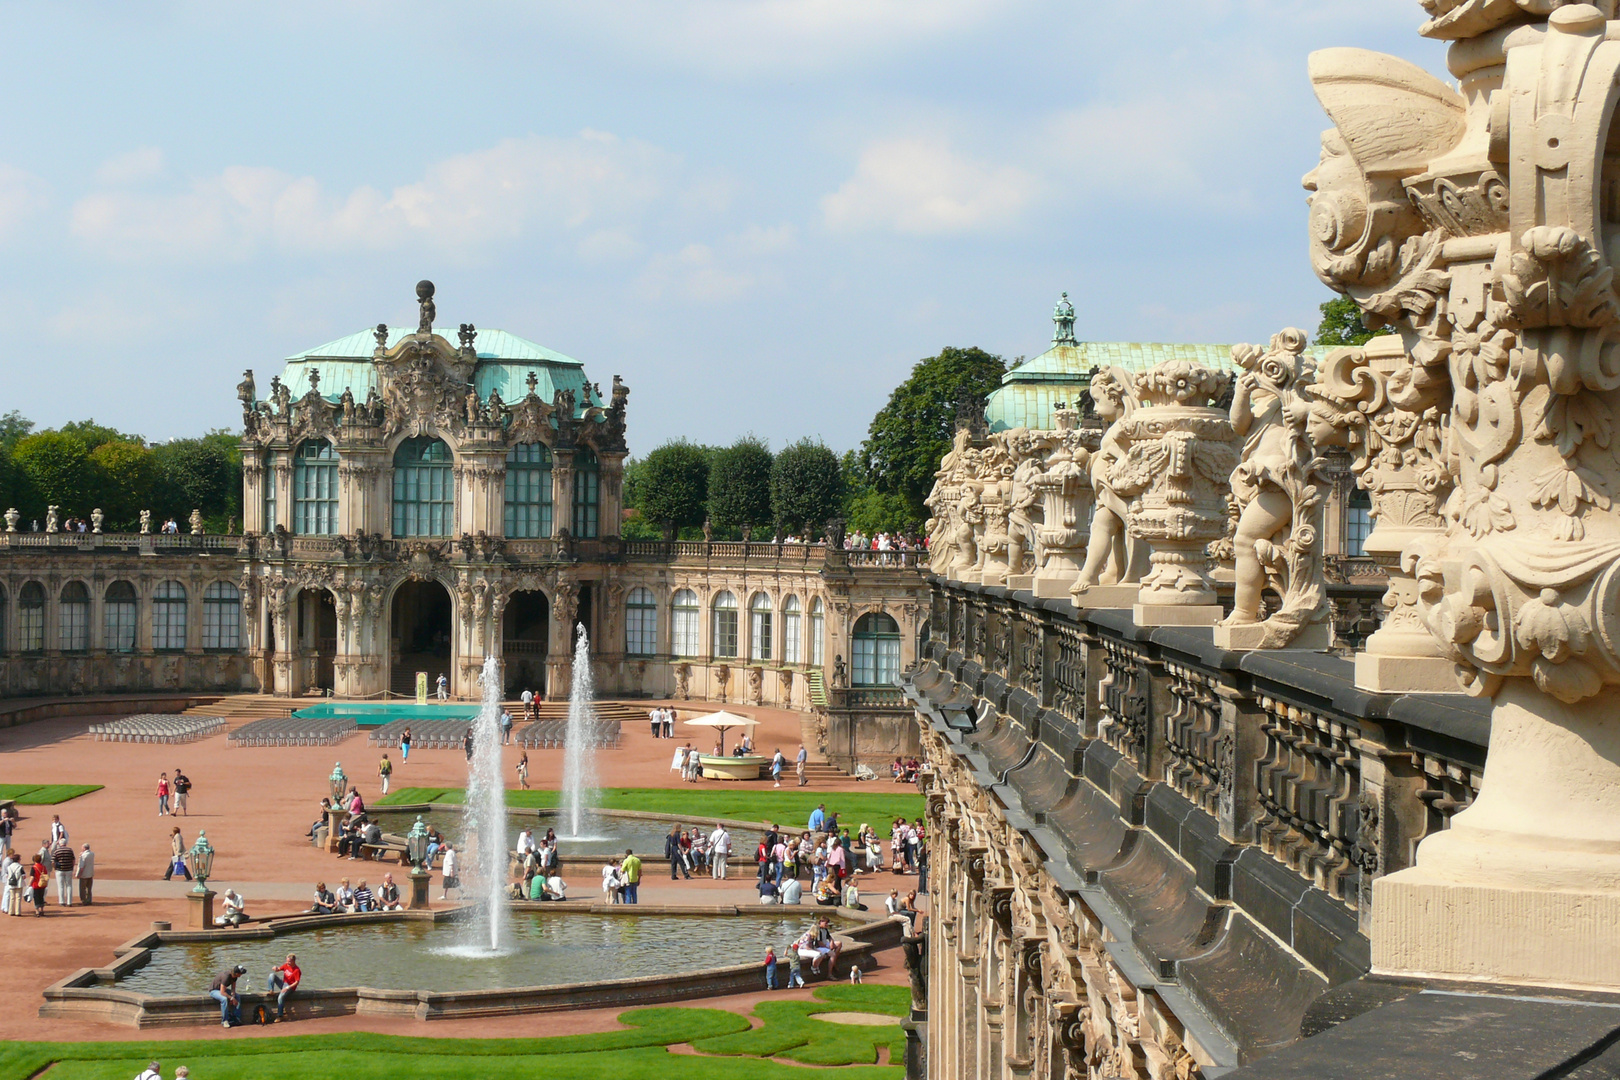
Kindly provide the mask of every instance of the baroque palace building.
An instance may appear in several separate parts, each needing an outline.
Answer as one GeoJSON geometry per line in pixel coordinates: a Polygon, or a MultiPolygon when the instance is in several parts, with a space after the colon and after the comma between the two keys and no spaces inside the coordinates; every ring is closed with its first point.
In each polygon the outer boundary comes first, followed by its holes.
{"type": "Polygon", "coordinates": [[[575,360],[503,331],[459,325],[454,343],[434,331],[434,288],[421,282],[417,327],[376,327],[294,355],[262,392],[250,370],[238,388],[243,410],[244,523],[241,535],[90,533],[18,532],[13,514],[0,551],[0,680],[7,694],[108,692],[128,689],[229,690],[367,698],[413,694],[418,673],[448,676],[454,696],[472,697],[485,656],[503,658],[508,690],[567,696],[575,626],[588,631],[599,693],[777,706],[816,714],[828,756],[845,767],[916,749],[916,735],[897,685],[927,635],[927,595],[912,553],[845,552],[838,543],[626,541],[619,534],[629,389],[616,377],[605,395],[575,360]]]}

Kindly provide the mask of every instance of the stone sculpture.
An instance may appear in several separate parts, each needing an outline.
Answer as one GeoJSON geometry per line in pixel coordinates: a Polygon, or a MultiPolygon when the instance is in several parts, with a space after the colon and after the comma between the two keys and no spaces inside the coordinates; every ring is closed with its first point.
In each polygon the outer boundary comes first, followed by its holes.
{"type": "MultiPolygon", "coordinates": [[[[1620,406],[1620,296],[1614,289],[1620,167],[1608,149],[1620,64],[1620,29],[1610,5],[1466,0],[1433,6],[1424,34],[1453,42],[1448,59],[1459,90],[1396,58],[1348,48],[1312,56],[1311,80],[1335,127],[1323,140],[1323,163],[1309,176],[1311,261],[1321,279],[1355,299],[1369,325],[1395,329],[1404,352],[1389,380],[1394,408],[1421,421],[1428,408],[1445,410],[1437,431],[1443,527],[1402,552],[1416,583],[1418,615],[1471,693],[1493,700],[1488,770],[1476,800],[1417,848],[1415,866],[1377,880],[1371,933],[1374,970],[1453,978],[1604,987],[1620,983],[1620,692],[1620,471],[1614,455],[1614,421],[1620,406]]],[[[1366,397],[1355,408],[1376,420],[1386,405],[1366,397]]]]}
{"type": "Polygon", "coordinates": [[[193,509],[190,515],[189,519],[190,529],[193,536],[202,536],[204,532],[203,518],[200,509],[193,509]]]}
{"type": "Polygon", "coordinates": [[[1041,497],[1043,506],[1037,534],[1041,563],[1034,573],[1034,591],[1037,596],[1057,598],[1066,595],[1078,578],[1088,535],[1087,516],[1093,497],[1088,468],[1091,457],[1078,428],[1079,414],[1076,409],[1058,409],[1053,413],[1057,427],[1049,441],[1050,448],[1041,471],[1029,483],[1041,497]]]}
{"type": "Polygon", "coordinates": [[[139,514],[139,532],[143,535],[149,535],[151,532],[151,511],[142,509],[139,514]]]}
{"type": "Polygon", "coordinates": [[[1044,515],[1044,502],[1036,481],[1041,474],[1045,456],[1053,441],[1046,432],[1035,432],[1020,428],[1001,434],[1014,465],[1008,488],[1007,515],[1007,546],[1008,583],[1012,588],[1032,588],[1034,575],[1044,562],[1040,533],[1044,515]]]}
{"type": "Polygon", "coordinates": [[[59,506],[53,504],[47,506],[45,531],[49,534],[59,532],[58,515],[59,506]]]}
{"type": "MultiPolygon", "coordinates": [[[[1243,344],[1232,349],[1233,365],[1239,369],[1229,416],[1234,433],[1243,439],[1241,460],[1231,475],[1230,511],[1236,523],[1231,542],[1235,570],[1234,611],[1216,629],[1215,644],[1228,648],[1328,647],[1327,604],[1322,571],[1322,509],[1328,488],[1321,458],[1307,428],[1310,414],[1309,388],[1314,378],[1314,364],[1306,354],[1306,332],[1291,327],[1273,336],[1269,348],[1243,344]],[[1266,618],[1262,610],[1262,592],[1269,584],[1281,598],[1280,610],[1266,618]]],[[[1320,424],[1314,433],[1331,438],[1334,428],[1320,424]]]]}
{"type": "Polygon", "coordinates": [[[99,508],[94,508],[91,514],[92,532],[98,534],[102,533],[102,527],[104,519],[103,511],[99,508]]]}
{"type": "Polygon", "coordinates": [[[1070,592],[1076,604],[1082,607],[1124,607],[1135,603],[1139,582],[1148,562],[1147,549],[1127,529],[1128,506],[1113,477],[1114,469],[1129,458],[1128,424],[1137,407],[1134,377],[1121,368],[1111,368],[1094,373],[1088,391],[1096,415],[1107,424],[1099,449],[1090,458],[1090,479],[1095,501],[1085,561],[1070,592]]]}
{"type": "Polygon", "coordinates": [[[418,333],[422,335],[430,335],[436,315],[436,306],[433,299],[435,291],[434,283],[426,279],[417,283],[416,292],[419,304],[419,322],[418,333]]]}
{"type": "Polygon", "coordinates": [[[1128,498],[1127,534],[1144,539],[1151,549],[1151,567],[1142,578],[1133,616],[1139,625],[1213,625],[1222,615],[1206,566],[1208,545],[1224,535],[1227,521],[1226,489],[1236,463],[1236,436],[1227,416],[1212,404],[1226,392],[1228,376],[1186,360],[1163,361],[1136,378],[1137,410],[1122,420],[1121,442],[1128,447],[1127,454],[1108,471],[1107,488],[1113,498],[1128,498]]]}
{"type": "Polygon", "coordinates": [[[15,533],[18,531],[17,526],[20,516],[19,512],[14,506],[5,512],[6,531],[9,533],[15,533]]]}

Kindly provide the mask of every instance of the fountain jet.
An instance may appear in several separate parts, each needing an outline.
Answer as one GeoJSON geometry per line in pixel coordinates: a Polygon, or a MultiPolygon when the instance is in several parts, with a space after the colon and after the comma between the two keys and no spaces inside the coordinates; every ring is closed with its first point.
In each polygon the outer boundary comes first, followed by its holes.
{"type": "Polygon", "coordinates": [[[564,793],[564,806],[569,816],[570,838],[583,838],[583,816],[588,809],[587,802],[596,786],[593,739],[596,733],[595,717],[592,704],[594,697],[594,682],[591,669],[588,634],[581,624],[578,628],[572,667],[571,690],[565,740],[565,754],[563,775],[564,793]]]}

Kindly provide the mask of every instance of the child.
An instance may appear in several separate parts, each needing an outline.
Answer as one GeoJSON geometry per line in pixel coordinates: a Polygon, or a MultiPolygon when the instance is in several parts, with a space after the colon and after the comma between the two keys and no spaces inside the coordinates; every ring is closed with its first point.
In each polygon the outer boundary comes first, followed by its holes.
{"type": "Polygon", "coordinates": [[[790,948],[787,954],[789,967],[788,988],[791,989],[796,987],[801,988],[805,985],[801,969],[801,961],[796,949],[790,948]]]}
{"type": "Polygon", "coordinates": [[[767,990],[776,990],[776,976],[777,958],[773,946],[768,946],[764,964],[765,983],[767,990]]]}

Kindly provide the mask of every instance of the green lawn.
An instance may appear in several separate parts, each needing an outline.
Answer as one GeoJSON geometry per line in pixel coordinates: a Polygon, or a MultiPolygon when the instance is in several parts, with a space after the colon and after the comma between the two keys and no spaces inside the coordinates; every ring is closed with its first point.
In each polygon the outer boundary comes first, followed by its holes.
{"type": "MultiPolygon", "coordinates": [[[[924,814],[924,798],[911,786],[888,785],[897,789],[842,793],[799,790],[744,790],[727,787],[659,789],[601,788],[592,804],[603,809],[643,811],[667,815],[674,819],[686,816],[774,822],[797,828],[803,827],[816,804],[822,803],[852,829],[862,822],[871,822],[882,838],[888,835],[887,824],[900,815],[912,820],[924,814]]],[[[405,804],[429,802],[461,803],[464,794],[460,789],[404,788],[394,791],[374,805],[405,804]]],[[[553,808],[560,804],[560,792],[508,790],[507,805],[522,808],[553,808]]]]}
{"type": "Polygon", "coordinates": [[[49,785],[27,784],[0,784],[0,799],[14,799],[18,804],[35,805],[55,805],[102,789],[102,785],[82,784],[61,784],[49,785]]]}
{"type": "MultiPolygon", "coordinates": [[[[154,1058],[162,1062],[165,1076],[184,1063],[194,1076],[211,1080],[282,1080],[287,1077],[341,1076],[348,1080],[425,1080],[464,1075],[516,1080],[545,1076],[605,1080],[804,1080],[801,1066],[760,1059],[775,1056],[803,1064],[837,1066],[840,1080],[898,1080],[905,1036],[897,1025],[861,1026],[835,1024],[808,1018],[817,1011],[858,1011],[901,1017],[906,1010],[910,992],[901,987],[835,985],[817,988],[814,1001],[761,1001],[754,1010],[765,1026],[751,1030],[746,1017],[706,1008],[662,1007],[630,1010],[618,1017],[628,1030],[596,1034],[519,1039],[450,1039],[385,1036],[366,1033],[170,1042],[0,1043],[0,1080],[26,1080],[50,1066],[51,1080],[127,1080],[154,1058]],[[703,1055],[671,1054],[666,1046],[690,1042],[703,1055]],[[882,1046],[888,1046],[892,1065],[875,1066],[882,1046]]],[[[547,1016],[533,1016],[535,1030],[545,1031],[547,1016]]]]}

